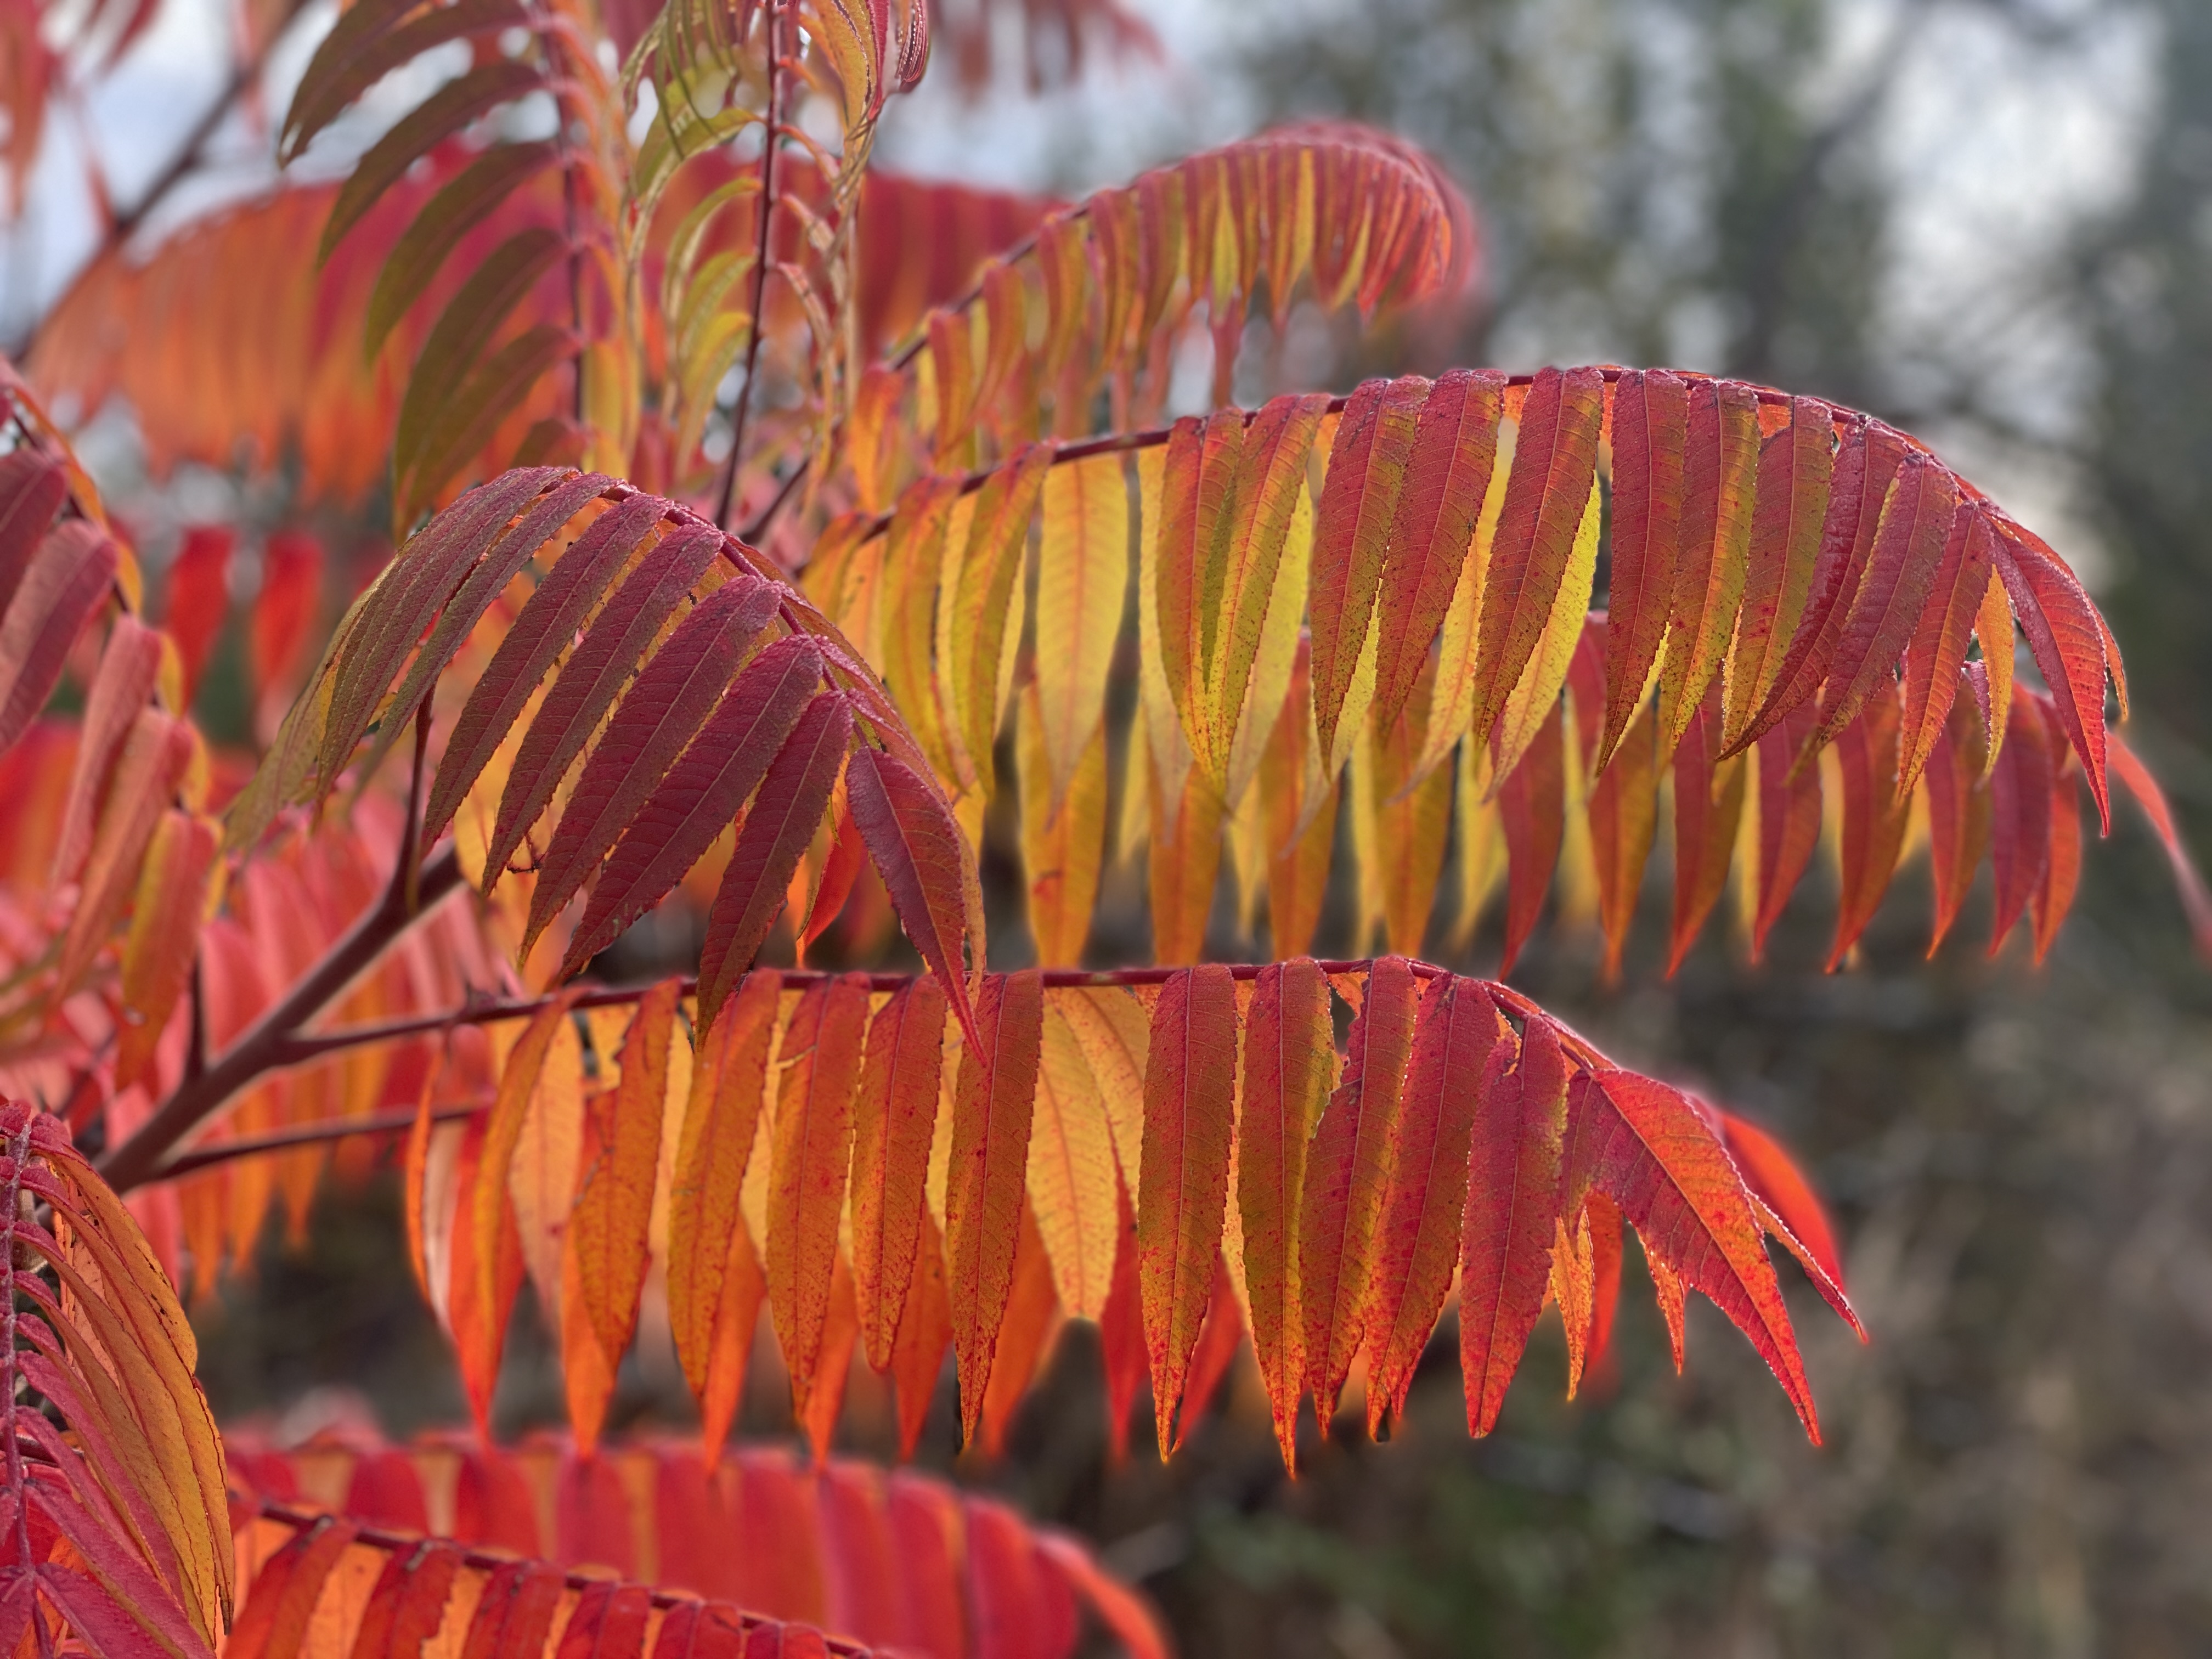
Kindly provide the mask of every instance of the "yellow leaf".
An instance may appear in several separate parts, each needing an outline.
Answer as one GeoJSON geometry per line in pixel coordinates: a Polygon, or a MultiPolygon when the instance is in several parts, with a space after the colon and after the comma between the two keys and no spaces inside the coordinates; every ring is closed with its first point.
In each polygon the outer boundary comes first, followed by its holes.
{"type": "Polygon", "coordinates": [[[1467,732],[1472,720],[1476,684],[1477,635],[1486,574],[1510,469],[1517,425],[1505,425],[1498,436],[1498,449],[1468,556],[1462,567],[1443,628],[1437,672],[1432,684],[1423,747],[1414,769],[1415,778],[1425,777],[1449,755],[1453,746],[1467,732]]]}
{"type": "Polygon", "coordinates": [[[1103,720],[1108,676],[1125,608],[1128,574],[1129,503],[1123,459],[1103,454],[1054,466],[1044,483],[1036,599],[1036,678],[1042,752],[1047,767],[1051,807],[1060,808],[1103,720]]]}
{"type": "Polygon", "coordinates": [[[1103,1313],[1113,1276],[1116,1237],[1116,1158],[1104,1102],[1080,1041],[1062,1011],[1048,1002],[1043,1022],[1038,1088],[1029,1146],[1026,1184],[1060,1301],[1069,1315],[1097,1320],[1103,1313]]]}
{"type": "Polygon", "coordinates": [[[1560,694],[1587,615],[1593,590],[1601,512],[1599,490],[1595,477],[1556,599],[1527,668],[1508,698],[1501,720],[1493,778],[1501,781],[1510,775],[1534,738],[1560,694]]]}

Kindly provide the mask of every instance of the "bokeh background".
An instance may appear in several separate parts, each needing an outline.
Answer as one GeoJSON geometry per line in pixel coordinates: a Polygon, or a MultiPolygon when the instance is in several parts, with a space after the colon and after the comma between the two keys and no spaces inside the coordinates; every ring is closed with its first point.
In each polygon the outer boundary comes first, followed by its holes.
{"type": "MultiPolygon", "coordinates": [[[[1497,1436],[1468,1440],[1448,1328],[1391,1443],[1316,1443],[1297,1481],[1284,1477],[1247,1364],[1177,1462],[1108,1458],[1092,1334],[1070,1327],[1001,1464],[956,1460],[949,1399],[927,1437],[927,1459],[1083,1529],[1158,1600],[1189,1655],[2189,1655],[2212,1648],[2212,970],[2195,959],[2160,853],[2136,819],[2088,857],[2083,896],[2045,969],[1983,956],[1986,895],[1929,963],[1924,866],[1907,868],[1848,973],[1820,973],[1833,891],[1814,875],[1756,972],[1719,931],[1666,983],[1656,884],[1620,988],[1601,988],[1593,939],[1553,930],[1515,977],[1626,1061],[1696,1084],[1778,1129],[1802,1152],[1834,1209],[1872,1345],[1863,1349],[1791,1281],[1828,1443],[1808,1448],[1771,1378],[1710,1306],[1692,1310],[1687,1376],[1676,1377],[1632,1252],[1616,1376],[1568,1405],[1555,1324],[1542,1330],[1497,1436]]],[[[1164,56],[1093,64],[1075,89],[1036,100],[1013,79],[975,106],[933,84],[886,122],[884,161],[941,177],[1070,192],[1289,115],[1357,115],[1430,145],[1477,200],[1488,299],[1455,333],[1299,339],[1286,369],[1341,388],[1370,371],[1459,363],[1664,362],[1759,379],[1860,405],[1919,433],[2051,539],[2082,571],[2125,647],[2136,713],[2130,738],[2159,770],[2198,846],[2212,840],[2212,4],[2171,0],[1142,0],[1164,56]]],[[[200,1313],[204,1369],[220,1412],[307,1425],[368,1407],[394,1432],[463,1414],[449,1359],[405,1273],[396,1187],[388,1177],[320,1212],[304,1249],[278,1241],[200,1313]]],[[[78,133],[58,139],[0,260],[0,337],[18,338],[91,242],[92,220],[69,189],[70,146],[93,143],[122,180],[149,176],[220,82],[227,52],[214,7],[176,0],[78,133]]],[[[524,1330],[499,1408],[512,1427],[553,1419],[559,1399],[542,1340],[524,1330]]],[[[215,148],[236,161],[164,206],[177,219],[266,182],[258,137],[245,124],[215,148]]],[[[621,1410],[635,1419],[682,1415],[666,1366],[626,1374],[621,1410]]],[[[777,1377],[758,1374],[747,1410],[752,1432],[786,1431],[777,1377]]],[[[1142,948],[1133,885],[1098,939],[1109,955],[1142,948]]],[[[236,507],[206,477],[160,511],[199,516],[236,507]]],[[[95,434],[101,466],[131,478],[128,425],[95,434]]],[[[888,1435],[861,1399],[851,1440],[878,1451],[888,1435]]]]}

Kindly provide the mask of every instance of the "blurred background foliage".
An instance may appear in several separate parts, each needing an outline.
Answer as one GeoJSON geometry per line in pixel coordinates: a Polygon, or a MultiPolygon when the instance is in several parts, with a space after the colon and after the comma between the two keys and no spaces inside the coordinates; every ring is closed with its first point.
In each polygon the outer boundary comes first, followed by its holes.
{"type": "MultiPolygon", "coordinates": [[[[1869,1348],[1796,1299],[1829,1443],[1808,1449],[1759,1363],[1711,1308],[1693,1310],[1682,1379],[1632,1265],[1617,1375],[1570,1406],[1550,1322],[1494,1438],[1467,1439],[1448,1324],[1393,1443],[1312,1439],[1298,1480],[1283,1475],[1249,1371],[1172,1467],[1153,1459],[1144,1402],[1132,1459],[1108,1458],[1092,1335],[1071,1327],[1001,1465],[957,1460],[949,1394],[925,1455],[1091,1533],[1159,1599],[1190,1655],[2185,1655],[2212,1649],[2212,975],[2194,960],[2156,849],[2131,819],[2087,861],[2084,896],[2045,972],[1980,955],[1978,902],[1935,963],[1924,963],[1925,867],[1907,870],[1849,974],[1820,974],[1832,893],[1808,882],[1762,969],[1730,939],[1703,945],[1671,984],[1649,951],[1606,993],[1589,939],[1555,933],[1516,978],[1626,1060],[1699,1084],[1789,1137],[1834,1204],[1869,1348]]],[[[1228,9],[1198,70],[1249,118],[1356,114],[1431,145],[1480,204],[1491,302],[1456,333],[1324,343],[1327,380],[1449,361],[1679,362],[1834,397],[1925,433],[2034,523],[2055,513],[2127,650],[2138,743],[2203,847],[2212,823],[2212,6],[2179,0],[1351,0],[1228,9]],[[2020,162],[1954,167],[1958,135],[2008,99],[2014,125],[2071,119],[2051,87],[2101,106],[2104,162],[2052,212],[2020,162]]],[[[365,1395],[393,1431],[462,1414],[450,1364],[407,1279],[389,1175],[203,1309],[204,1364],[220,1412],[319,1419],[365,1395]]],[[[526,1331],[501,1409],[514,1426],[557,1417],[556,1390],[526,1331]]],[[[1108,151],[1146,160],[1199,137],[1137,100],[1108,151]]],[[[1048,106],[1036,151],[1073,186],[1109,165],[1048,106]]],[[[624,1379],[623,1408],[635,1419],[680,1412],[674,1378],[647,1365],[624,1379]]],[[[781,1378],[759,1373],[749,1391],[753,1431],[786,1431],[781,1378]]],[[[907,134],[907,153],[938,161],[961,150],[907,134]]],[[[860,1412],[854,1444],[880,1453],[890,1442],[860,1412]]],[[[1656,885],[1638,939],[1663,937],[1656,885]]]]}

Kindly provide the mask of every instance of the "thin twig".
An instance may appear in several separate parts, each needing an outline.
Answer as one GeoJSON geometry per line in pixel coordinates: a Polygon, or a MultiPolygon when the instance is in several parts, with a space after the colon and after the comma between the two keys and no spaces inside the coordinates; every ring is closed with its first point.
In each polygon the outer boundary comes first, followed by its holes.
{"type": "Polygon", "coordinates": [[[765,116],[760,164],[757,239],[744,372],[733,410],[730,450],[725,464],[714,520],[717,526],[727,531],[757,370],[775,199],[775,157],[779,145],[778,99],[781,89],[778,52],[782,11],[781,0],[769,0],[763,23],[767,34],[765,116]]]}

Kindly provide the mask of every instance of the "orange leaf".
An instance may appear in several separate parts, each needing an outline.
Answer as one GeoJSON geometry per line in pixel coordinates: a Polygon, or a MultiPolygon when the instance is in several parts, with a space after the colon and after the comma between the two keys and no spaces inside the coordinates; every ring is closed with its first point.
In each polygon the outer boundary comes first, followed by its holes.
{"type": "Polygon", "coordinates": [[[1235,980],[1226,966],[1211,964],[1183,969],[1168,981],[1153,1011],[1145,1085],[1144,1129],[1136,1216],[1139,1280],[1158,1437],[1164,1454],[1176,1443],[1175,1416],[1203,1318],[1225,1216],[1237,1077],[1238,1015],[1235,980]]]}
{"type": "Polygon", "coordinates": [[[1042,989],[1037,969],[988,976],[975,1012],[980,1038],[963,1049],[959,1067],[952,1122],[946,1210],[946,1249],[949,1291],[960,1387],[963,1436],[972,1442],[980,1425],[986,1384],[1011,1290],[1042,1042],[1042,989]]]}
{"type": "Polygon", "coordinates": [[[681,987],[671,979],[656,985],[641,1000],[623,1047],[619,1084],[593,1100],[586,1115],[586,1142],[566,1243],[568,1257],[574,1262],[580,1301],[563,1304],[564,1326],[573,1311],[596,1337],[610,1371],[629,1346],[648,1263],[647,1238],[659,1147],[669,1049],[681,987]]]}
{"type": "Polygon", "coordinates": [[[858,1332],[852,1276],[844,1259],[836,1256],[827,1292],[822,1331],[812,1358],[810,1379],[804,1391],[793,1386],[799,1424],[808,1440],[817,1471],[824,1465],[842,1409],[858,1332]]]}
{"type": "MultiPolygon", "coordinates": [[[[753,1320],[726,1304],[743,1291],[729,1279],[730,1265],[739,1259],[738,1236],[746,1239],[741,1255],[756,1275],[760,1271],[738,1204],[745,1171],[753,1150],[778,1014],[781,975],[768,968],[748,974],[703,1043],[699,1063],[695,1064],[670,1194],[668,1294],[674,1341],[690,1386],[704,1407],[726,1329],[741,1322],[743,1344],[750,1345],[753,1320]]],[[[719,1449],[720,1435],[708,1435],[708,1450],[719,1449]]],[[[735,1360],[741,1370],[745,1355],[739,1351],[735,1360]]]]}
{"type": "Polygon", "coordinates": [[[538,1080],[556,1036],[570,1018],[574,993],[562,994],[537,1011],[508,1055],[483,1129],[483,1167],[487,1176],[476,1181],[469,1208],[456,1222],[469,1231],[476,1268],[475,1297],[480,1306],[492,1306],[496,1297],[495,1273],[503,1267],[501,1243],[505,1230],[514,1225],[509,1176],[538,1080]]]}
{"type": "Polygon", "coordinates": [[[1480,1085],[1480,1099],[1470,1135],[1469,1177],[1461,1245],[1461,1359],[1470,1434],[1484,1436],[1494,1428],[1509,1386],[1543,1305],[1560,1207],[1559,1187],[1569,1072],[1555,1026],[1540,1016],[1530,1016],[1519,1044],[1501,1041],[1492,1048],[1480,1085]]]}
{"type": "Polygon", "coordinates": [[[1023,1204],[1011,1286],[985,1391],[981,1421],[981,1443],[985,1456],[995,1459],[1004,1455],[1006,1431],[1042,1358],[1059,1322],[1060,1308],[1050,1261],[1030,1204],[1023,1204]]]}
{"type": "Polygon", "coordinates": [[[1332,1087],[1334,1054],[1328,984],[1316,963],[1304,957],[1261,969],[1246,1023],[1242,1103],[1237,1129],[1237,1196],[1243,1240],[1243,1265],[1255,1356],[1272,1403],[1277,1437],[1287,1467],[1294,1468],[1297,1408],[1304,1376],[1297,1288],[1298,1221],[1309,1142],[1332,1087]]]}
{"type": "Polygon", "coordinates": [[[902,1458],[912,1458],[936,1391],[946,1351],[952,1342],[953,1328],[942,1242],[936,1222],[925,1206],[921,1213],[914,1267],[908,1278],[904,1307],[900,1314],[890,1367],[896,1389],[902,1458]]]}
{"type": "Polygon", "coordinates": [[[1413,1039],[1419,988],[1408,963],[1397,957],[1377,959],[1369,970],[1362,1005],[1351,1029],[1344,1079],[1328,1100],[1309,1148],[1298,1227],[1298,1280],[1304,1378],[1324,1433],[1365,1329],[1372,1257],[1388,1175],[1387,1152],[1397,1127],[1401,1088],[1413,1039]]]}
{"type": "Polygon", "coordinates": [[[201,925],[210,906],[210,886],[219,875],[220,826],[210,817],[172,810],[163,813],[147,851],[122,962],[119,1036],[114,1081],[118,1091],[142,1081],[152,1085],[155,1052],[187,980],[198,948],[201,925]]]}
{"type": "Polygon", "coordinates": [[[795,1406],[806,1408],[821,1349],[837,1253],[839,1221],[851,1165],[853,1095],[861,1068],[869,1008],[869,981],[866,975],[849,974],[818,981],[802,994],[777,1057],[781,1079],[775,1119],[765,1251],[771,1310],[791,1379],[795,1406]]]}
{"type": "Polygon", "coordinates": [[[909,1291],[925,1211],[925,1184],[939,1103],[947,1003],[939,981],[927,975],[905,983],[871,1022],[854,1110],[854,1144],[850,1193],[853,1268],[863,1348],[876,1370],[890,1368],[909,1291]]]}

